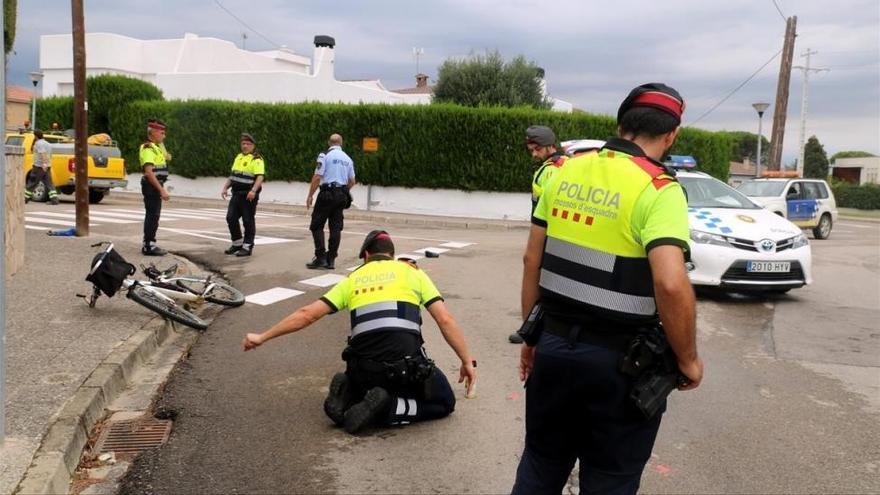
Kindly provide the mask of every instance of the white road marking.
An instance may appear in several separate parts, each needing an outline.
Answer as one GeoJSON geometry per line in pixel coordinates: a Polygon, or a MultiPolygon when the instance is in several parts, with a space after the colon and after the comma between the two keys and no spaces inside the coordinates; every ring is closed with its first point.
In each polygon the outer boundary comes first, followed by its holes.
{"type": "Polygon", "coordinates": [[[304,294],[304,292],[292,289],[280,287],[274,288],[246,296],[246,302],[264,306],[270,305],[278,302],[304,294]]]}
{"type": "MultiPolygon", "coordinates": [[[[294,218],[294,216],[276,213],[274,212],[259,212],[259,210],[256,214],[259,218],[259,216],[279,218],[294,218]]],[[[209,212],[207,213],[214,212],[219,213],[225,216],[227,209],[209,208],[202,208],[197,210],[190,210],[192,211],[209,212]]]]}
{"type": "MultiPolygon", "coordinates": [[[[25,216],[25,221],[28,222],[40,224],[58,225],[72,227],[76,226],[75,222],[60,220],[52,219],[34,218],[36,217],[25,216]]],[[[91,227],[99,226],[101,224],[90,223],[91,227]]]]}
{"type": "Polygon", "coordinates": [[[839,222],[835,225],[838,227],[850,228],[867,229],[876,230],[880,228],[880,224],[876,225],[867,225],[857,224],[851,223],[839,222]]]}
{"type": "MultiPolygon", "coordinates": [[[[128,219],[139,220],[136,222],[131,223],[139,223],[143,221],[145,215],[141,214],[139,215],[131,213],[123,213],[111,211],[100,209],[92,209],[90,212],[90,216],[98,215],[101,216],[108,216],[112,218],[123,218],[128,219]]],[[[170,218],[169,221],[178,220],[177,218],[170,218]]]]}
{"type": "Polygon", "coordinates": [[[331,273],[329,274],[323,275],[304,280],[299,281],[299,283],[321,287],[328,287],[336,284],[347,277],[346,276],[331,273]]]}
{"type": "Polygon", "coordinates": [[[44,231],[49,230],[50,227],[46,226],[41,226],[27,225],[26,223],[25,228],[27,229],[44,231]]]}
{"type": "MultiPolygon", "coordinates": [[[[89,214],[90,220],[93,219],[106,223],[127,224],[140,223],[136,221],[116,219],[107,217],[102,217],[98,214],[89,214]]],[[[60,213],[39,211],[41,212],[28,212],[31,214],[59,218],[76,219],[76,215],[71,213],[60,213]]]]}
{"type": "Polygon", "coordinates": [[[396,256],[395,259],[407,258],[415,261],[421,259],[425,258],[424,257],[423,255],[408,253],[404,253],[396,256]]]}
{"type": "Polygon", "coordinates": [[[346,271],[352,272],[361,267],[363,265],[358,265],[346,269],[346,271]]]}
{"type": "MultiPolygon", "coordinates": [[[[182,214],[174,213],[173,209],[163,209],[160,216],[167,218],[179,218],[183,219],[206,220],[219,220],[215,218],[207,216],[200,216],[189,214],[182,214]]],[[[139,213],[142,219],[145,212],[131,209],[114,209],[110,211],[129,213],[136,214],[134,213],[139,213]]]]}
{"type": "Polygon", "coordinates": [[[414,252],[417,253],[422,254],[424,255],[426,251],[431,251],[440,254],[450,251],[448,249],[433,247],[427,247],[429,248],[424,248],[415,250],[414,252]]]}
{"type": "MultiPolygon", "coordinates": [[[[230,243],[231,242],[227,235],[221,232],[185,229],[169,228],[161,227],[158,229],[180,234],[220,241],[226,243],[230,243]]],[[[291,239],[286,239],[261,236],[256,236],[254,242],[256,246],[296,242],[299,240],[291,239]]]]}
{"type": "Polygon", "coordinates": [[[458,249],[474,245],[474,243],[462,242],[447,242],[439,245],[442,247],[458,249]]]}

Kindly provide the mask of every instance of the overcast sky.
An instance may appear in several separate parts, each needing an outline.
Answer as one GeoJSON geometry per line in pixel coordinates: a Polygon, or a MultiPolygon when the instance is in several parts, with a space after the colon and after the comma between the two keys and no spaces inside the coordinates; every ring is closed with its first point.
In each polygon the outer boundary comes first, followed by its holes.
{"type": "MultiPolygon", "coordinates": [[[[589,112],[612,114],[630,88],[645,81],[662,81],[680,90],[687,102],[685,124],[693,122],[747,78],[782,47],[785,23],[772,0],[705,1],[593,0],[435,0],[418,2],[383,0],[316,1],[282,0],[218,0],[257,32],[248,29],[219,7],[216,0],[86,0],[86,31],[109,32],[145,39],[180,38],[186,31],[241,43],[241,32],[248,32],[247,49],[261,50],[283,45],[311,57],[313,35],[326,34],[336,38],[336,74],[339,79],[381,79],[387,88],[413,87],[416,68],[412,47],[424,48],[420,69],[434,79],[438,65],[448,57],[498,49],[507,59],[521,53],[545,68],[549,93],[589,112]]],[[[810,76],[807,136],[816,134],[828,152],[856,149],[880,154],[880,3],[875,0],[776,0],[785,16],[798,15],[795,65],[803,65],[801,54],[808,48],[818,51],[810,65],[832,70],[810,76]]],[[[39,35],[70,33],[69,1],[63,0],[19,0],[18,29],[9,75],[11,84],[30,85],[27,73],[38,68],[39,35]]],[[[758,75],[713,112],[695,124],[700,128],[757,131],[757,116],[750,104],[759,101],[774,102],[780,59],[776,58],[758,75]]],[[[792,76],[788,123],[785,136],[784,162],[789,163],[796,155],[800,123],[802,72],[796,70],[792,76]]],[[[773,106],[764,117],[765,135],[769,137],[773,106]]]]}

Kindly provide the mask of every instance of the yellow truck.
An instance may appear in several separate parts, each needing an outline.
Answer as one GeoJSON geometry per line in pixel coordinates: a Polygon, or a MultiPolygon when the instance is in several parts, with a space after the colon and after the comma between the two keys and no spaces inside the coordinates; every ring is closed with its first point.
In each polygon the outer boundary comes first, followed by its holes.
{"type": "MultiPolygon", "coordinates": [[[[88,170],[89,202],[94,204],[100,202],[111,188],[118,187],[123,188],[127,185],[125,165],[119,149],[108,140],[91,140],[88,149],[88,170]],[[90,144],[95,142],[103,142],[107,144],[90,144]]],[[[51,170],[53,183],[61,194],[73,194],[75,190],[74,140],[66,135],[45,133],[44,138],[50,143],[52,150],[51,170]]],[[[33,166],[32,144],[35,136],[30,132],[6,132],[6,146],[19,146],[24,148],[24,171],[26,175],[33,166]]],[[[33,197],[33,201],[46,201],[48,194],[42,185],[38,185],[33,197]]]]}

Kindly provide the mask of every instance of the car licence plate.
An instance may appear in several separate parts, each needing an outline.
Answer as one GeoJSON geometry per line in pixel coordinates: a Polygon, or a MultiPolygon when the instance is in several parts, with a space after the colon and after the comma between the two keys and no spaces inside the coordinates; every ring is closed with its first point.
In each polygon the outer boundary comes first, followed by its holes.
{"type": "Polygon", "coordinates": [[[766,273],[785,273],[790,272],[791,262],[778,262],[756,261],[749,261],[747,264],[747,272],[766,273]]]}

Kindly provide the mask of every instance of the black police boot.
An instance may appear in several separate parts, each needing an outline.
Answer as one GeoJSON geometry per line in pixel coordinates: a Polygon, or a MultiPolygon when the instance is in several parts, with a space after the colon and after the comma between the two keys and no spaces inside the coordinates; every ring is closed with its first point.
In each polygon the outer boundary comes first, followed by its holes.
{"type": "Polygon", "coordinates": [[[327,258],[327,262],[325,267],[324,268],[331,270],[335,269],[335,260],[336,256],[332,256],[328,255],[327,258]]]}
{"type": "Polygon", "coordinates": [[[244,257],[251,256],[253,247],[246,247],[242,246],[235,254],[236,257],[244,257]]]}
{"type": "Polygon", "coordinates": [[[353,434],[374,422],[390,411],[391,397],[385,389],[378,387],[374,387],[367,392],[363,400],[347,410],[344,415],[344,428],[348,433],[353,434]]]}
{"type": "Polygon", "coordinates": [[[241,245],[232,245],[224,251],[224,254],[231,255],[233,255],[237,253],[242,247],[241,245]]]}
{"type": "Polygon", "coordinates": [[[167,251],[154,245],[155,246],[144,246],[142,249],[142,254],[146,256],[165,256],[167,253],[167,251]]]}
{"type": "Polygon", "coordinates": [[[341,372],[335,374],[331,382],[328,395],[324,402],[324,410],[326,415],[338,426],[343,426],[345,417],[345,411],[352,402],[351,393],[347,375],[341,372]]]}
{"type": "Polygon", "coordinates": [[[508,338],[509,342],[515,344],[522,344],[523,340],[519,333],[515,332],[511,334],[510,334],[508,338]]]}
{"type": "Polygon", "coordinates": [[[310,269],[314,269],[327,268],[328,264],[327,263],[327,259],[326,254],[318,256],[315,256],[312,261],[306,264],[306,267],[310,269]]]}

